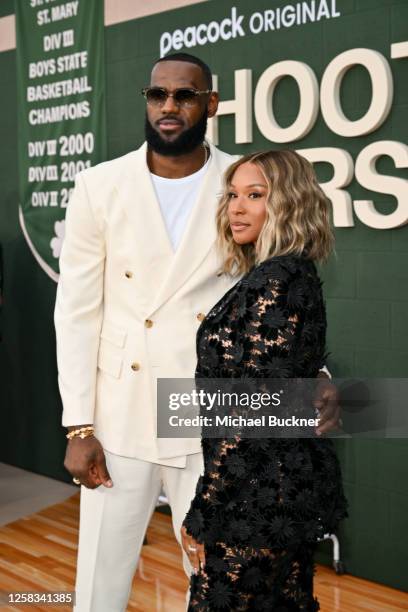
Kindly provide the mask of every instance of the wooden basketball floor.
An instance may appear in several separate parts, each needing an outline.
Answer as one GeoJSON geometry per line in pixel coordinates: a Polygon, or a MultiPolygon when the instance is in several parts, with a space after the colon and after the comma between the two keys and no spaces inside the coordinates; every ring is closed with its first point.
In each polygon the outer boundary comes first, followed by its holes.
{"type": "MultiPolygon", "coordinates": [[[[0,528],[0,591],[72,591],[74,586],[79,506],[79,494],[61,503],[50,507],[40,512],[0,528]]],[[[185,595],[187,581],[182,569],[180,550],[173,536],[170,517],[157,512],[153,516],[148,532],[148,544],[144,546],[141,562],[134,580],[128,612],[183,612],[185,608],[185,595]]],[[[337,576],[331,569],[319,566],[315,580],[315,590],[320,602],[322,612],[395,612],[408,609],[408,594],[347,575],[337,576]]],[[[37,605],[21,606],[0,606],[1,611],[26,610],[30,612],[55,610],[61,612],[71,610],[66,606],[37,605]]]]}

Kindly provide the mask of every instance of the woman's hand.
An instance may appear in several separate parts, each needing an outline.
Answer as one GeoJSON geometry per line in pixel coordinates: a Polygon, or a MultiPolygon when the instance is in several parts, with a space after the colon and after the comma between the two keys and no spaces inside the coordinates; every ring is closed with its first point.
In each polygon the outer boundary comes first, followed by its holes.
{"type": "Polygon", "coordinates": [[[182,546],[188,557],[193,568],[194,573],[197,574],[200,568],[203,569],[205,565],[205,556],[204,545],[199,543],[191,536],[187,534],[186,528],[182,525],[181,532],[182,546]]]}

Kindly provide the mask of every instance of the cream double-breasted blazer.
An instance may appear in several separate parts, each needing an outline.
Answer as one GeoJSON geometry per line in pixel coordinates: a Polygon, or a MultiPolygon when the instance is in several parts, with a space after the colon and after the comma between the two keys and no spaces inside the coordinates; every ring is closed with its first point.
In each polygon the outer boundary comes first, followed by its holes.
{"type": "Polygon", "coordinates": [[[223,172],[236,158],[220,151],[210,144],[211,157],[198,199],[192,211],[179,247],[174,254],[164,223],[146,162],[146,143],[137,150],[115,160],[103,163],[82,172],[77,176],[75,188],[67,210],[65,236],[60,259],[60,272],[55,311],[59,384],[63,405],[63,426],[95,423],[96,434],[106,450],[120,455],[180,466],[184,466],[186,455],[200,451],[200,439],[159,439],[156,435],[156,378],[193,378],[196,364],[195,337],[200,320],[236,281],[219,273],[220,265],[215,248],[215,216],[223,172]]]}

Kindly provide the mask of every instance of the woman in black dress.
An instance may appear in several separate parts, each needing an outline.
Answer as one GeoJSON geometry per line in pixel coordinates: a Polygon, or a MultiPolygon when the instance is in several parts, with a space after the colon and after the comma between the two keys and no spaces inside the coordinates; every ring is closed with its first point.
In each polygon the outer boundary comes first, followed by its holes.
{"type": "MultiPolygon", "coordinates": [[[[210,311],[198,329],[196,379],[249,377],[280,378],[315,378],[325,362],[326,317],[320,282],[314,262],[325,260],[332,249],[333,238],[329,223],[328,202],[318,184],[312,167],[304,158],[292,151],[270,151],[244,157],[230,167],[225,176],[225,190],[217,212],[218,245],[223,258],[223,273],[240,275],[241,279],[210,311]]],[[[189,611],[194,612],[267,612],[314,612],[320,607],[313,595],[314,551],[318,538],[336,530],[340,519],[347,515],[339,466],[331,440],[314,437],[247,439],[237,436],[227,439],[202,438],[205,470],[182,528],[183,545],[195,569],[191,579],[189,611]]]]}

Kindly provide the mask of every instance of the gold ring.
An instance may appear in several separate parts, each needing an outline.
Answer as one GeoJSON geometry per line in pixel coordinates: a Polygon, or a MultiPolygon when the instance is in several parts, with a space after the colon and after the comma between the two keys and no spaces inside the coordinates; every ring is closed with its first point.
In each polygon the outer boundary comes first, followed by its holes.
{"type": "Polygon", "coordinates": [[[76,485],[80,485],[81,484],[79,478],[74,477],[73,480],[73,481],[76,485]]]}

